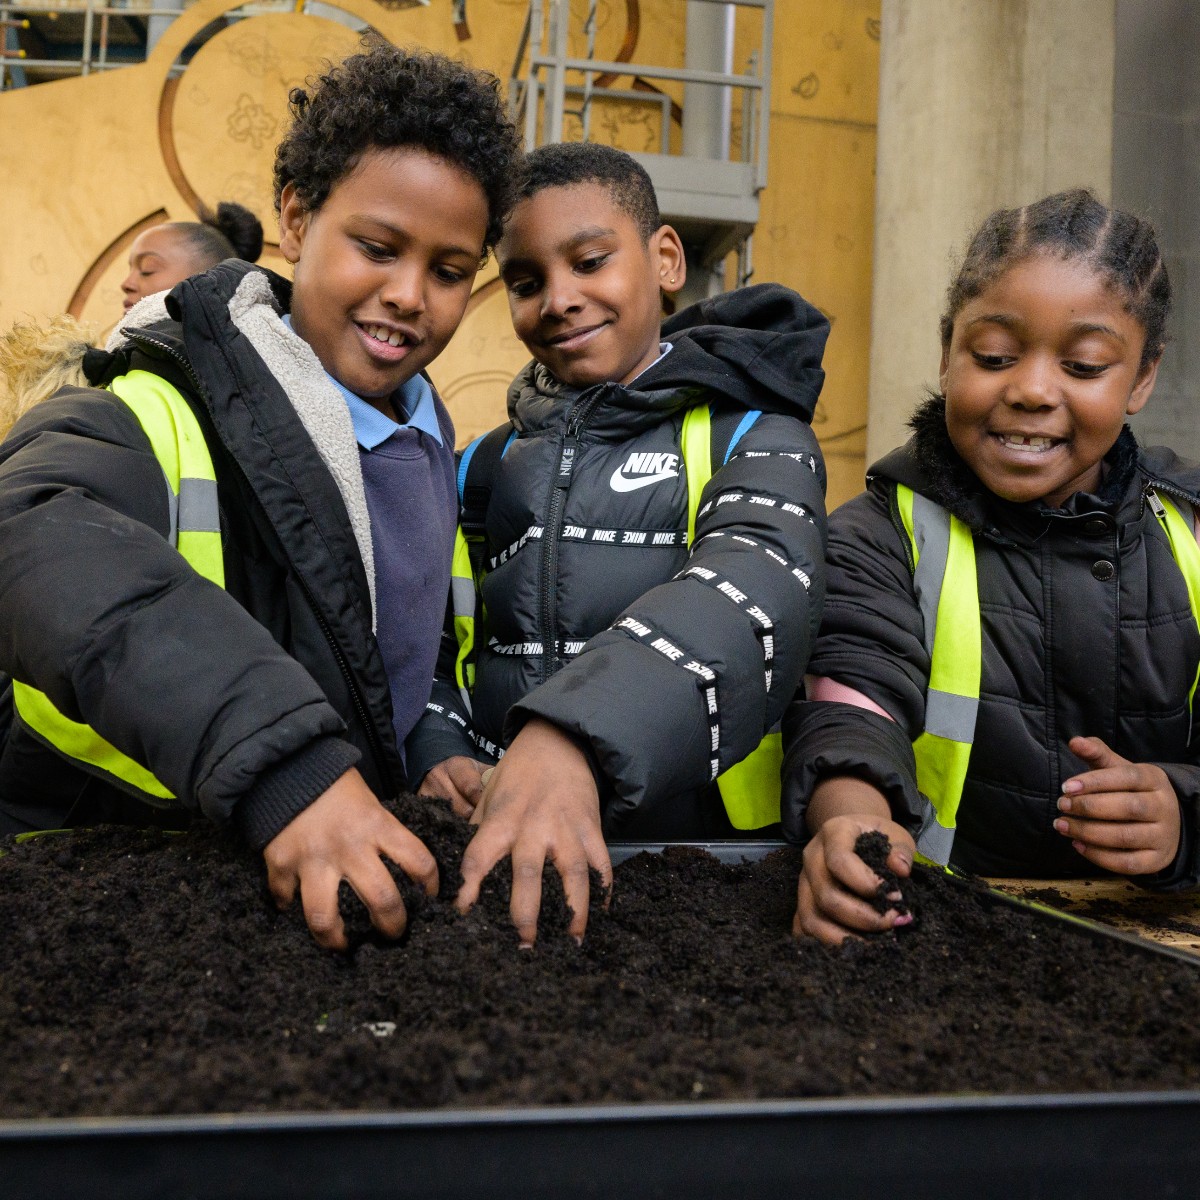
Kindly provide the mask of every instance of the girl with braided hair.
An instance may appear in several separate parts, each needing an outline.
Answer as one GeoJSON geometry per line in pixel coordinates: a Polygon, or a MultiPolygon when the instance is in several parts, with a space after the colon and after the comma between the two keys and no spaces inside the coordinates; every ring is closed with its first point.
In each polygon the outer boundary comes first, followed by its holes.
{"type": "Polygon", "coordinates": [[[1200,556],[1195,531],[1200,469],[1166,449],[1141,447],[1124,421],[1148,402],[1161,358],[1172,291],[1151,226],[1079,189],[990,215],[976,233],[951,288],[941,326],[940,387],[913,414],[911,440],[869,470],[866,490],[830,518],[827,600],[803,699],[793,704],[785,724],[783,819],[787,835],[806,844],[795,931],[837,943],[849,933],[889,929],[912,920],[896,906],[881,914],[873,905],[881,881],[853,850],[859,833],[882,830],[892,845],[888,866],[903,878],[917,856],[987,875],[1061,877],[1114,873],[1163,891],[1194,887],[1200,879],[1200,740],[1191,712],[1200,663],[1200,556]]]}

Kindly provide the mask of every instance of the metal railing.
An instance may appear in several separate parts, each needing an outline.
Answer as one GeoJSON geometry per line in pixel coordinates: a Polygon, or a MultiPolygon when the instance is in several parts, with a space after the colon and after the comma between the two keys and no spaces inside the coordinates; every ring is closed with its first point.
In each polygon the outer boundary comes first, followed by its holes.
{"type": "Polygon", "coordinates": [[[612,99],[660,106],[663,111],[662,154],[670,154],[669,127],[672,99],[663,92],[612,88],[595,82],[607,76],[633,77],[646,82],[665,81],[741,89],[742,95],[741,161],[754,164],[756,191],[766,186],[773,0],[690,0],[762,10],[762,45],[750,54],[746,73],[737,73],[652,65],[643,62],[598,60],[595,55],[597,0],[590,0],[583,28],[588,43],[584,57],[574,57],[569,54],[570,0],[531,0],[510,78],[510,108],[515,121],[523,126],[527,148],[562,140],[566,115],[579,118],[585,141],[589,136],[592,105],[598,100],[612,99]],[[580,97],[579,108],[568,108],[567,97],[580,97]],[[568,76],[583,78],[578,82],[569,81],[568,76]]]}
{"type": "MultiPolygon", "coordinates": [[[[0,91],[24,80],[18,78],[25,70],[60,76],[86,75],[144,61],[166,24],[185,13],[191,0],[63,0],[0,0],[0,91]],[[80,38],[70,43],[70,49],[78,53],[61,53],[52,58],[32,58],[12,44],[16,30],[25,29],[39,16],[54,19],[83,17],[80,38]],[[142,44],[121,43],[122,54],[113,55],[112,22],[130,17],[147,21],[147,37],[142,44]],[[150,28],[158,19],[160,28],[150,28]]],[[[318,11],[325,6],[305,0],[254,0],[222,15],[225,22],[241,20],[268,13],[318,11]]],[[[429,0],[407,0],[412,7],[428,4],[429,0]]],[[[328,7],[337,8],[336,0],[328,7]]]]}
{"type": "Polygon", "coordinates": [[[29,18],[42,15],[55,19],[82,16],[82,31],[74,54],[65,53],[51,58],[34,58],[8,44],[0,52],[0,91],[13,85],[12,73],[30,70],[62,76],[83,75],[127,65],[134,61],[144,61],[144,52],[132,59],[123,56],[115,59],[110,53],[111,20],[132,17],[148,20],[158,17],[173,20],[185,11],[185,3],[168,4],[114,3],[100,3],[95,0],[57,5],[43,3],[14,3],[0,0],[0,24],[7,29],[29,25],[29,18]]]}

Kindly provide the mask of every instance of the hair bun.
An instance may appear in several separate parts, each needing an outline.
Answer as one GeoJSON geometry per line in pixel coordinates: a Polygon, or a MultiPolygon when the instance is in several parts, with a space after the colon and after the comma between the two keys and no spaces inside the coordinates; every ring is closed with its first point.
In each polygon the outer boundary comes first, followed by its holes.
{"type": "Polygon", "coordinates": [[[263,228],[261,222],[249,209],[235,202],[224,201],[217,204],[215,216],[203,222],[214,227],[227,239],[239,258],[252,262],[257,262],[263,247],[263,228]]]}

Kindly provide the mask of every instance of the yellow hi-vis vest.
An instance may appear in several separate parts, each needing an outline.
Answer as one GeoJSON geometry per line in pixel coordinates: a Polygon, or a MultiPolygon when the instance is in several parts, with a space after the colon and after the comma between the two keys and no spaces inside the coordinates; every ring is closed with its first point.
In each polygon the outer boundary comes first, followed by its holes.
{"type": "MultiPolygon", "coordinates": [[[[716,781],[731,825],[740,830],[759,829],[780,822],[782,735],[778,730],[767,734],[757,748],[741,761],[718,776],[716,781]]],[[[467,539],[460,524],[457,530],[452,568],[451,605],[457,642],[456,681],[467,712],[471,712],[470,695],[474,685],[475,587],[467,539]]],[[[711,447],[711,415],[707,405],[701,405],[686,412],[682,427],[681,446],[688,488],[688,545],[692,545],[701,495],[712,474],[711,447]]]]}
{"type": "MultiPolygon", "coordinates": [[[[916,839],[918,857],[940,866],[948,865],[955,834],[957,813],[967,773],[978,710],[982,663],[982,647],[974,540],[968,526],[939,505],[903,485],[896,486],[899,513],[910,543],[914,566],[913,585],[924,626],[923,643],[930,659],[930,675],[926,693],[925,728],[913,744],[923,808],[921,827],[916,839]]],[[[1200,627],[1200,552],[1191,523],[1172,501],[1165,505],[1152,490],[1148,494],[1151,508],[1167,535],[1173,556],[1184,577],[1192,613],[1200,627]]],[[[1191,709],[1200,675],[1200,668],[1188,694],[1191,709]]]]}
{"type": "MultiPolygon", "coordinates": [[[[225,587],[215,474],[211,458],[196,416],[184,398],[173,386],[151,372],[135,370],[113,380],[108,388],[132,410],[147,436],[166,479],[170,516],[170,541],[194,570],[220,587],[225,587]]],[[[174,799],[173,793],[143,765],[114,747],[87,725],[67,719],[41,691],[14,680],[14,702],[21,719],[37,736],[85,769],[153,804],[163,805],[174,799]]]]}

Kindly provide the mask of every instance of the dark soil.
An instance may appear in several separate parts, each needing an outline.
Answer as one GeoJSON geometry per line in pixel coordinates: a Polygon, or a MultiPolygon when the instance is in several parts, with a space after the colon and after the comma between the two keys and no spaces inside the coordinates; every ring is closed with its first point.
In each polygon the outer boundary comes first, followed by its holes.
{"type": "Polygon", "coordinates": [[[854,845],[855,852],[882,880],[873,905],[882,914],[894,908],[898,914],[913,914],[913,888],[908,879],[902,880],[886,865],[892,846],[886,835],[877,831],[860,834],[854,845]],[[898,901],[887,898],[898,894],[902,897],[898,901]]]}
{"type": "Polygon", "coordinates": [[[1023,1092],[1200,1087],[1200,967],[1082,933],[1056,919],[1010,908],[979,888],[918,867],[911,882],[921,919],[902,933],[831,950],[790,937],[799,855],[786,849],[759,863],[728,866],[694,849],[638,856],[617,869],[610,910],[594,909],[582,948],[569,939],[560,888],[548,885],[538,946],[521,953],[507,916],[507,883],[497,874],[473,914],[460,918],[451,906],[467,828],[443,812],[408,801],[400,813],[444,863],[439,899],[412,898],[410,930],[400,945],[380,945],[359,915],[352,954],[327,955],[312,943],[298,911],[278,915],[267,900],[261,861],[221,835],[201,828],[181,836],[113,829],[30,840],[0,858],[0,1117],[493,1106],[947,1092],[1023,1092]]]}

